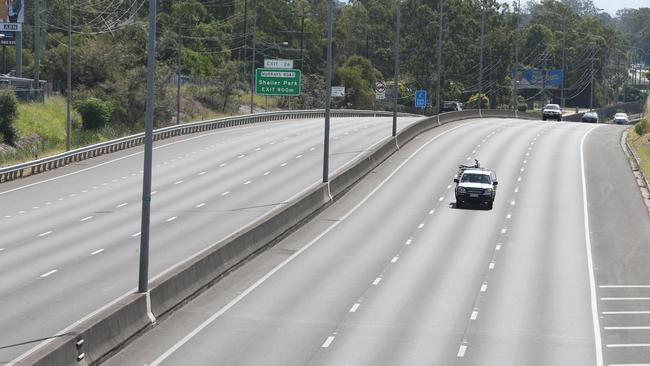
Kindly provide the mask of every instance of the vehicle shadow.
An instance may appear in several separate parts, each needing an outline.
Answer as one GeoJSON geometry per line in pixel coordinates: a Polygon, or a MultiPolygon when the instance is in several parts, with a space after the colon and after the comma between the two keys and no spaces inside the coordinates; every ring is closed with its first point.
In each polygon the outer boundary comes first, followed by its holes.
{"type": "Polygon", "coordinates": [[[486,205],[482,204],[469,204],[465,203],[461,205],[458,204],[458,202],[453,202],[449,204],[449,208],[463,210],[479,210],[488,211],[492,210],[492,208],[486,205]]]}

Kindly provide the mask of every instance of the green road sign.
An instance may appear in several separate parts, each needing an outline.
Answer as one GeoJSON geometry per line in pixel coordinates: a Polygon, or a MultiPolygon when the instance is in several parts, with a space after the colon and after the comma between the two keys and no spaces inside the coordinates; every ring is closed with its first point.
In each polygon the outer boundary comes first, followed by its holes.
{"type": "Polygon", "coordinates": [[[261,95],[288,96],[299,96],[301,93],[301,70],[297,69],[280,69],[258,68],[256,71],[256,94],[261,95]]]}

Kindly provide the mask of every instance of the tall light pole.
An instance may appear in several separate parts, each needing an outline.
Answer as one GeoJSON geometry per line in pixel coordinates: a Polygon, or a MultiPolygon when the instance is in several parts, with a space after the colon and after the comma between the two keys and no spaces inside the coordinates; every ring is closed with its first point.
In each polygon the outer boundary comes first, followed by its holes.
{"type": "Polygon", "coordinates": [[[480,33],[481,31],[480,40],[480,54],[479,77],[479,83],[478,104],[479,114],[482,107],[482,90],[483,68],[483,64],[484,42],[484,27],[485,19],[484,0],[481,0],[481,22],[480,33]]]}
{"type": "Polygon", "coordinates": [[[72,29],[72,19],[71,0],[68,0],[67,4],[68,6],[68,34],[67,57],[67,96],[66,119],[66,150],[71,150],[71,109],[72,91],[71,87],[72,71],[71,67],[72,59],[72,35],[71,37],[72,29]]]}
{"type": "Polygon", "coordinates": [[[444,0],[440,0],[439,9],[439,21],[438,34],[437,57],[437,74],[436,97],[436,101],[435,112],[438,116],[440,111],[441,95],[441,90],[442,64],[442,51],[443,29],[443,4],[444,0]]]}
{"type": "Polygon", "coordinates": [[[325,113],[324,140],[323,176],[323,183],[328,183],[329,179],[329,143],[331,103],[331,90],[332,68],[332,44],[333,22],[333,0],[328,0],[327,41],[327,56],[326,79],[325,113]]]}
{"type": "Polygon", "coordinates": [[[138,292],[143,293],[148,292],[149,243],[150,219],[151,195],[152,159],[153,129],[154,101],[154,82],[155,60],[156,22],[157,0],[149,0],[149,33],[148,42],[147,85],[146,108],[145,131],[144,163],[143,176],[142,215],[140,238],[140,249],[139,272],[138,292]]]}
{"type": "Polygon", "coordinates": [[[514,71],[515,71],[513,79],[513,96],[514,98],[513,103],[516,117],[518,110],[518,93],[517,80],[519,68],[519,32],[520,10],[520,4],[519,0],[517,2],[516,28],[515,31],[515,64],[514,71]]]}
{"type": "Polygon", "coordinates": [[[396,0],[397,7],[396,10],[396,31],[395,50],[394,55],[395,61],[394,81],[393,96],[393,113],[392,136],[396,136],[397,128],[397,103],[398,93],[399,71],[399,67],[400,27],[400,16],[400,0],[396,0]]]}
{"type": "Polygon", "coordinates": [[[182,19],[182,9],[181,0],[178,0],[179,11],[177,32],[178,40],[177,63],[177,73],[176,108],[176,124],[180,124],[180,118],[181,86],[181,63],[182,41],[181,29],[182,19]]]}
{"type": "Polygon", "coordinates": [[[250,113],[253,114],[254,112],[254,101],[255,85],[256,73],[255,69],[256,55],[256,29],[257,15],[256,0],[253,0],[253,20],[252,43],[252,59],[251,68],[252,72],[251,77],[251,84],[250,107],[250,113]]]}

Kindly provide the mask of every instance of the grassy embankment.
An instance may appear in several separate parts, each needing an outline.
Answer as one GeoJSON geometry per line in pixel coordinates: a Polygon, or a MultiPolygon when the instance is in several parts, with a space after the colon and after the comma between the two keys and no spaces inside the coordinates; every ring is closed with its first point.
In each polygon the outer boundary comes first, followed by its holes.
{"type": "Polygon", "coordinates": [[[641,162],[640,166],[646,177],[650,179],[650,98],[648,98],[646,106],[646,114],[644,124],[645,122],[645,132],[641,137],[635,130],[635,128],[630,129],[629,138],[632,147],[640,158],[641,162]]]}
{"type": "MultiPolygon", "coordinates": [[[[46,99],[45,103],[20,103],[18,118],[14,125],[18,133],[19,141],[17,149],[12,152],[0,153],[0,166],[8,166],[56,154],[66,150],[66,97],[54,96],[46,99]]],[[[141,131],[133,131],[123,127],[108,126],[98,131],[84,131],[80,129],[80,116],[73,110],[72,120],[73,126],[72,130],[71,143],[73,149],[133,134],[141,131]]],[[[194,101],[183,99],[182,104],[182,123],[223,117],[227,114],[211,110],[194,101]]],[[[255,95],[256,110],[264,106],[264,97],[255,95]]],[[[269,107],[274,106],[278,103],[269,97],[269,107]]],[[[242,95],[242,105],[244,103],[242,95]]]]}

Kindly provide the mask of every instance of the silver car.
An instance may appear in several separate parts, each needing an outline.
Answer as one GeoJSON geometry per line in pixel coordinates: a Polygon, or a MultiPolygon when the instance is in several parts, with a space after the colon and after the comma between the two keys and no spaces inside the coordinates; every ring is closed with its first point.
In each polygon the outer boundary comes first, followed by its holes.
{"type": "Polygon", "coordinates": [[[629,124],[630,122],[629,116],[625,113],[616,113],[613,120],[615,124],[629,124]]]}

